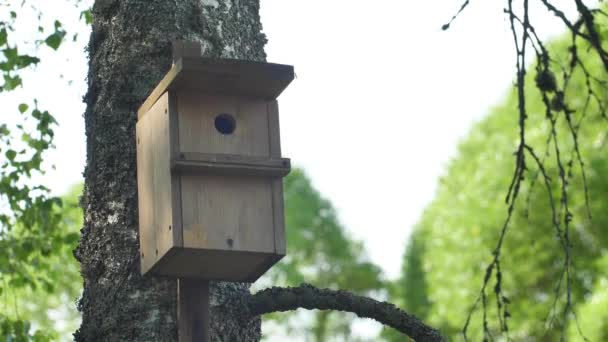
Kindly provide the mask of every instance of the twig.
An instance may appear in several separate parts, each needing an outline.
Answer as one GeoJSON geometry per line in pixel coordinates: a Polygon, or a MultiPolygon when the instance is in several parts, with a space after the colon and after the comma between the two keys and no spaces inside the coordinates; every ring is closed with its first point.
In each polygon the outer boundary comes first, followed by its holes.
{"type": "Polygon", "coordinates": [[[442,26],[442,30],[448,30],[451,24],[464,10],[469,4],[470,0],[465,0],[456,14],[454,14],[450,21],[442,26]]]}

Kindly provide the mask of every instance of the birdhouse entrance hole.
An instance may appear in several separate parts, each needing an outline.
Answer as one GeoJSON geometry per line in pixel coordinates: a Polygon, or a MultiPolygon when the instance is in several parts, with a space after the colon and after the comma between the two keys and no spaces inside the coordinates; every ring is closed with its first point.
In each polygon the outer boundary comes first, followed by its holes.
{"type": "Polygon", "coordinates": [[[215,126],[216,130],[222,134],[227,135],[231,134],[235,131],[236,127],[236,122],[235,118],[231,115],[226,113],[220,113],[222,114],[218,114],[215,118],[215,126]]]}

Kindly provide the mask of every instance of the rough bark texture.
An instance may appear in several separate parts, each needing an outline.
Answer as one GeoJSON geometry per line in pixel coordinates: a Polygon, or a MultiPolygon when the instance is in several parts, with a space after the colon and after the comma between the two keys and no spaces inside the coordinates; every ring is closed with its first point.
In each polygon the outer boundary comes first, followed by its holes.
{"type": "MultiPolygon", "coordinates": [[[[242,306],[247,308],[247,316],[255,316],[275,312],[289,311],[302,308],[307,309],[330,310],[351,312],[362,318],[371,318],[382,324],[393,328],[417,341],[424,342],[441,342],[445,341],[438,330],[426,325],[415,317],[389,303],[377,301],[373,299],[356,295],[346,291],[338,291],[327,289],[319,289],[307,284],[303,284],[298,287],[288,288],[273,287],[259,292],[254,295],[248,295],[242,299],[242,306]]],[[[243,322],[248,321],[244,317],[243,322]]]]}
{"type": "MultiPolygon", "coordinates": [[[[87,162],[83,202],[85,209],[85,221],[80,244],[75,254],[80,262],[84,281],[84,293],[78,307],[83,316],[82,326],[75,334],[76,341],[177,341],[176,318],[176,284],[175,280],[139,276],[135,127],[137,108],[170,67],[171,55],[171,42],[175,40],[193,40],[201,42],[207,56],[217,56],[256,60],[265,60],[263,48],[266,41],[261,31],[258,0],[97,0],[93,8],[93,30],[88,48],[90,63],[85,117],[87,141],[87,162]]],[[[230,306],[230,298],[248,292],[247,284],[216,283],[211,286],[212,326],[212,341],[258,341],[260,337],[260,319],[244,322],[235,320],[239,307],[230,306]]]]}

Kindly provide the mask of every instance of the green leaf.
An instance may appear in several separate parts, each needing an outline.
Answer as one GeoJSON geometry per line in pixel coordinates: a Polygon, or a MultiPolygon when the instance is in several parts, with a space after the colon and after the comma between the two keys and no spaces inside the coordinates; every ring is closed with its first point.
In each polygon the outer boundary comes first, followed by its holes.
{"type": "Polygon", "coordinates": [[[8,60],[16,60],[18,57],[18,51],[16,47],[14,48],[7,48],[3,50],[3,53],[7,59],[8,60]]]}
{"type": "Polygon", "coordinates": [[[57,50],[61,44],[62,38],[63,37],[56,33],[53,33],[46,38],[45,43],[50,47],[55,50],[57,50]]]}
{"type": "Polygon", "coordinates": [[[64,36],[65,36],[65,32],[63,31],[57,31],[47,37],[45,41],[46,44],[50,47],[55,50],[57,50],[61,44],[64,36]]]}
{"type": "Polygon", "coordinates": [[[92,13],[90,9],[89,10],[85,10],[81,12],[80,16],[80,20],[84,18],[86,24],[90,25],[92,23],[93,19],[92,13]]]}
{"type": "Polygon", "coordinates": [[[7,44],[7,32],[5,28],[2,28],[0,31],[0,46],[7,44]]]}
{"type": "Polygon", "coordinates": [[[17,152],[11,149],[7,151],[6,150],[5,156],[12,162],[15,158],[17,154],[17,152]]]}
{"type": "Polygon", "coordinates": [[[7,91],[13,90],[22,84],[22,80],[19,75],[14,76],[6,75],[5,73],[4,78],[5,83],[4,83],[3,88],[6,92],[7,91]]]}
{"type": "Polygon", "coordinates": [[[18,107],[21,114],[25,113],[27,111],[29,107],[27,104],[23,103],[18,106],[20,107],[18,107]]]}
{"type": "Polygon", "coordinates": [[[24,68],[33,64],[36,64],[40,62],[39,58],[27,55],[21,55],[17,57],[17,63],[16,63],[18,68],[24,68]]]}
{"type": "Polygon", "coordinates": [[[9,129],[7,128],[6,124],[2,124],[1,126],[0,124],[0,136],[4,135],[5,136],[9,135],[10,133],[9,129]]]}

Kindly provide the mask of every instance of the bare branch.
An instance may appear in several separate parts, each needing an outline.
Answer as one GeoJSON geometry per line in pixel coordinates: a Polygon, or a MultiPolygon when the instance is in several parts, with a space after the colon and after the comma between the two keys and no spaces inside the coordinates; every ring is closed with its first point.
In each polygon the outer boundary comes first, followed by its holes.
{"type": "Polygon", "coordinates": [[[448,30],[451,24],[464,10],[469,4],[470,0],[465,0],[458,11],[450,20],[450,21],[442,26],[442,30],[448,30]]]}
{"type": "Polygon", "coordinates": [[[598,54],[606,70],[608,71],[608,54],[603,48],[601,43],[601,39],[597,31],[595,26],[594,17],[592,11],[584,4],[582,0],[575,0],[576,6],[577,4],[577,9],[580,14],[586,28],[589,36],[588,41],[591,44],[598,54]]]}
{"type": "Polygon", "coordinates": [[[367,297],[359,296],[349,292],[341,290],[320,289],[308,284],[303,284],[297,287],[287,288],[274,287],[266,289],[248,297],[246,303],[250,316],[256,316],[269,313],[295,310],[301,308],[311,310],[331,310],[351,312],[362,318],[370,318],[395,329],[417,341],[445,341],[439,331],[426,325],[418,319],[389,303],[377,301],[367,297]]]}
{"type": "MultiPolygon", "coordinates": [[[[557,59],[552,58],[552,54],[537,34],[534,26],[529,17],[529,0],[505,0],[507,6],[503,12],[508,16],[516,54],[516,87],[519,134],[513,175],[506,194],[507,216],[502,226],[496,247],[492,252],[493,257],[487,267],[480,291],[467,317],[462,331],[465,342],[473,313],[480,308],[482,312],[482,329],[484,340],[494,340],[494,331],[506,335],[506,340],[510,340],[508,321],[510,314],[508,310],[509,299],[504,295],[502,285],[501,255],[503,242],[507,233],[524,177],[528,170],[527,159],[531,159],[538,165],[538,171],[533,173],[524,211],[526,217],[536,179],[541,175],[544,181],[551,208],[551,220],[564,254],[563,270],[555,290],[555,300],[552,311],[557,313],[557,304],[561,298],[562,281],[565,285],[565,305],[561,314],[565,323],[574,313],[573,279],[574,263],[570,231],[573,214],[570,210],[570,198],[569,183],[572,177],[573,165],[577,164],[581,171],[584,187],[587,216],[591,219],[589,200],[589,191],[583,158],[578,142],[579,128],[590,107],[591,102],[597,103],[601,117],[608,121],[607,106],[601,95],[608,87],[607,81],[592,74],[578,56],[578,42],[590,43],[589,49],[597,53],[604,69],[608,71],[608,51],[602,45],[602,39],[597,28],[594,15],[608,15],[600,9],[589,8],[582,0],[575,0],[579,17],[569,20],[562,8],[552,4],[553,0],[540,0],[548,12],[559,18],[572,34],[572,44],[568,47],[570,63],[563,63],[557,53],[557,59]],[[535,82],[545,108],[545,116],[551,127],[542,159],[526,141],[528,111],[526,95],[526,55],[529,47],[535,51],[537,60],[535,82]],[[573,142],[572,156],[569,161],[564,159],[563,146],[559,144],[557,124],[563,120],[567,124],[566,128],[573,142]],[[495,291],[499,329],[492,328],[488,319],[488,294],[492,277],[495,281],[495,291]],[[556,164],[561,195],[558,202],[553,196],[553,187],[545,161],[551,150],[556,164]],[[571,107],[570,91],[586,91],[586,99],[579,119],[576,115],[582,109],[571,107]],[[578,84],[570,85],[570,81],[576,69],[583,71],[585,86],[577,90],[578,84]],[[562,81],[556,79],[556,73],[561,69],[562,81]]],[[[461,9],[444,28],[448,28],[450,24],[467,5],[469,1],[465,1],[461,9]]],[[[562,337],[566,326],[562,324],[562,337]]],[[[585,338],[579,328],[579,336],[585,338]]]]}

